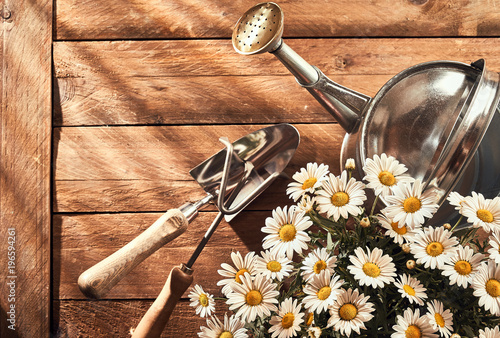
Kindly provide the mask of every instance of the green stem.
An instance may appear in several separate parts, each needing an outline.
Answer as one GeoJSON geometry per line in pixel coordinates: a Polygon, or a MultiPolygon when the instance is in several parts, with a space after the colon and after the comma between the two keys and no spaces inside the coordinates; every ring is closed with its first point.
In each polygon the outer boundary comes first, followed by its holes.
{"type": "Polygon", "coordinates": [[[375,198],[374,202],[371,209],[370,216],[370,217],[373,216],[376,205],[378,201],[379,196],[378,194],[375,198]]]}
{"type": "Polygon", "coordinates": [[[459,225],[463,218],[463,214],[462,216],[461,214],[459,219],[452,228],[451,231],[452,233],[458,225],[459,225]]]}

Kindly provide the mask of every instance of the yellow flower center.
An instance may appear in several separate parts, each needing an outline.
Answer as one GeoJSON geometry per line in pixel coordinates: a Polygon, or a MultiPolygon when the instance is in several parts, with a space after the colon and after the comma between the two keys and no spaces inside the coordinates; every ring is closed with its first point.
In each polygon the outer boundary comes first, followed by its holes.
{"type": "Polygon", "coordinates": [[[380,268],[375,264],[370,262],[368,262],[363,265],[363,271],[367,276],[374,277],[374,278],[379,276],[381,272],[380,268]]]}
{"type": "Polygon", "coordinates": [[[405,199],[403,203],[403,208],[406,213],[413,213],[421,209],[421,202],[418,198],[414,197],[409,197],[405,199]]]}
{"type": "Polygon", "coordinates": [[[209,300],[206,294],[201,294],[199,297],[199,301],[202,306],[207,307],[209,304],[209,300]]]}
{"type": "Polygon", "coordinates": [[[441,327],[445,327],[445,323],[444,319],[442,315],[438,313],[435,313],[435,320],[438,326],[439,325],[441,327]]]}
{"type": "Polygon", "coordinates": [[[382,171],[379,175],[378,177],[380,182],[384,185],[389,186],[393,186],[396,182],[396,180],[393,174],[387,171],[382,171]]]}
{"type": "Polygon", "coordinates": [[[296,229],[294,225],[290,224],[284,224],[279,231],[279,237],[280,237],[282,241],[286,242],[291,241],[295,238],[296,233],[296,229]]]}
{"type": "Polygon", "coordinates": [[[344,320],[348,321],[352,320],[356,317],[358,312],[357,307],[352,304],[348,303],[344,304],[343,304],[339,310],[339,316],[344,320]]]}
{"type": "Polygon", "coordinates": [[[319,274],[322,270],[326,269],[327,265],[323,260],[320,260],[316,262],[313,268],[313,271],[317,274],[319,274]]]}
{"type": "Polygon", "coordinates": [[[323,286],[317,293],[318,299],[323,300],[327,299],[330,296],[331,292],[331,288],[328,286],[323,286]]]}
{"type": "Polygon", "coordinates": [[[444,250],[444,248],[442,244],[438,242],[432,242],[427,245],[426,250],[427,254],[428,254],[433,257],[439,256],[444,250]]]}
{"type": "Polygon", "coordinates": [[[302,187],[303,190],[305,190],[313,187],[317,182],[317,178],[313,177],[312,178],[306,179],[303,184],[302,187]]]}
{"type": "Polygon", "coordinates": [[[487,210],[483,209],[481,209],[477,211],[477,217],[482,221],[486,223],[490,223],[494,221],[494,218],[491,212],[487,210]]]}
{"type": "Polygon", "coordinates": [[[294,320],[295,318],[293,313],[288,313],[284,315],[282,319],[282,327],[286,329],[292,327],[294,322],[294,320]]]}
{"type": "Polygon", "coordinates": [[[407,233],[407,229],[406,226],[399,227],[399,223],[397,222],[392,222],[391,225],[392,228],[397,234],[402,235],[406,234],[407,233]]]}
{"type": "Polygon", "coordinates": [[[494,279],[491,279],[487,281],[486,286],[486,290],[489,295],[493,297],[497,297],[500,296],[500,283],[498,280],[494,279]]]}
{"type": "Polygon", "coordinates": [[[349,195],[344,192],[337,192],[331,197],[331,201],[334,206],[341,207],[348,203],[349,201],[349,195]]]}
{"type": "Polygon", "coordinates": [[[466,261],[462,260],[458,261],[457,261],[454,266],[455,270],[461,275],[469,275],[472,271],[472,267],[470,263],[466,261]]]}
{"type": "Polygon", "coordinates": [[[232,333],[228,331],[225,331],[221,333],[218,337],[219,338],[233,338],[233,334],[232,333]]]}
{"type": "Polygon", "coordinates": [[[309,326],[312,324],[314,318],[314,314],[313,312],[309,312],[307,315],[306,325],[309,326]]]}
{"type": "Polygon", "coordinates": [[[405,292],[411,296],[415,296],[416,292],[415,292],[414,288],[408,285],[404,285],[403,288],[405,292]]]}
{"type": "Polygon", "coordinates": [[[256,290],[252,290],[246,294],[246,303],[251,306],[255,306],[260,304],[261,303],[263,298],[260,292],[256,290]]]}
{"type": "Polygon", "coordinates": [[[406,338],[419,338],[423,336],[419,327],[415,325],[409,325],[405,333],[406,338]]]}
{"type": "Polygon", "coordinates": [[[235,277],[235,281],[239,283],[240,284],[242,284],[242,280],[241,282],[240,276],[244,274],[246,272],[250,272],[247,269],[243,268],[244,269],[240,269],[236,274],[235,277]]]}
{"type": "Polygon", "coordinates": [[[272,272],[277,272],[281,271],[282,267],[280,263],[276,261],[271,261],[267,263],[267,269],[271,271],[272,272]]]}

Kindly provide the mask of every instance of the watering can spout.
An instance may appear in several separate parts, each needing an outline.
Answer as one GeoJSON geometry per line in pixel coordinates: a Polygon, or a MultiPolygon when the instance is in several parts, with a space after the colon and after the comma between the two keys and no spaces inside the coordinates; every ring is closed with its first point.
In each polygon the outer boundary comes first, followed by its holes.
{"type": "Polygon", "coordinates": [[[300,85],[308,90],[325,109],[334,116],[337,121],[348,134],[356,131],[363,114],[372,98],[339,85],[328,78],[317,68],[309,64],[282,41],[284,17],[281,8],[273,2],[259,3],[247,11],[240,19],[233,30],[232,43],[236,51],[241,54],[250,55],[269,52],[276,56],[295,77],[300,85]]]}
{"type": "Polygon", "coordinates": [[[363,113],[371,100],[371,97],[342,86],[334,82],[325,75],[316,67],[309,64],[282,41],[281,45],[271,53],[275,55],[296,78],[297,82],[303,87],[307,89],[311,94],[336,120],[347,133],[353,133],[357,128],[362,117],[363,113]]]}

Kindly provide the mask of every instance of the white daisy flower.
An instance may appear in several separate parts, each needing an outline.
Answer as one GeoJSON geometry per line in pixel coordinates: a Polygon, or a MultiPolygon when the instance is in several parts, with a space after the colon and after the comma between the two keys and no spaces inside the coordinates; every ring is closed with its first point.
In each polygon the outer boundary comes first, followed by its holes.
{"type": "Polygon", "coordinates": [[[423,224],[426,217],[427,218],[431,218],[438,208],[436,201],[436,197],[430,190],[422,193],[423,183],[419,180],[415,180],[414,184],[408,184],[404,182],[399,184],[393,188],[394,195],[385,197],[388,206],[384,209],[386,214],[401,226],[405,225],[410,228],[414,228],[423,224]]]}
{"type": "Polygon", "coordinates": [[[222,270],[218,270],[218,273],[222,276],[227,278],[221,280],[216,284],[219,286],[223,286],[222,291],[223,294],[226,295],[232,291],[231,285],[235,282],[241,284],[241,280],[240,277],[246,272],[253,276],[256,274],[255,263],[255,252],[251,252],[247,253],[244,260],[240,252],[231,252],[231,258],[233,263],[236,268],[226,263],[221,263],[222,270]]]}
{"type": "Polygon", "coordinates": [[[366,329],[364,323],[368,322],[374,316],[370,313],[375,310],[372,303],[368,302],[370,297],[363,294],[360,295],[358,289],[350,289],[346,290],[342,289],[342,291],[338,296],[332,307],[329,308],[330,317],[328,321],[327,327],[334,327],[334,331],[339,331],[343,335],[351,336],[350,335],[353,330],[359,335],[361,329],[366,329]]]}
{"type": "Polygon", "coordinates": [[[492,247],[488,249],[489,256],[489,260],[490,259],[494,260],[497,264],[500,264],[500,233],[499,233],[495,231],[488,237],[490,247],[492,247]]]}
{"type": "Polygon", "coordinates": [[[491,199],[485,199],[483,195],[472,191],[472,196],[466,196],[462,208],[462,215],[467,218],[468,223],[472,223],[474,227],[482,227],[487,232],[496,231],[500,230],[500,198],[498,197],[491,199]]]}
{"type": "Polygon", "coordinates": [[[374,190],[375,195],[380,195],[383,197],[393,194],[392,190],[397,184],[402,182],[411,183],[415,180],[413,178],[403,174],[408,170],[404,164],[402,164],[392,156],[388,156],[384,153],[379,157],[378,155],[374,155],[373,159],[367,158],[363,170],[366,176],[362,179],[368,181],[367,187],[374,190]]]}
{"type": "Polygon", "coordinates": [[[474,290],[473,295],[479,298],[479,305],[484,307],[486,311],[490,311],[494,316],[500,316],[500,267],[492,260],[488,260],[488,262],[482,264],[473,278],[471,286],[474,290]]]}
{"type": "Polygon", "coordinates": [[[236,316],[247,322],[253,322],[256,318],[258,316],[262,318],[265,316],[270,316],[272,311],[277,311],[277,306],[278,300],[279,292],[276,288],[276,284],[273,283],[263,275],[259,274],[253,279],[247,271],[241,277],[242,285],[235,283],[233,286],[233,292],[227,295],[228,299],[226,303],[230,305],[229,310],[233,311],[237,309],[236,316]]]}
{"type": "Polygon", "coordinates": [[[316,198],[315,197],[307,196],[303,196],[302,198],[297,205],[297,210],[303,212],[307,214],[309,212],[313,211],[314,209],[314,203],[316,202],[316,198]]]}
{"type": "Polygon", "coordinates": [[[297,304],[298,300],[297,299],[287,298],[280,304],[277,315],[273,316],[270,321],[271,327],[268,332],[272,334],[272,338],[276,337],[283,338],[287,338],[294,337],[297,332],[301,330],[300,324],[304,322],[303,318],[305,314],[300,312],[302,306],[301,304],[297,304]]]}
{"type": "Polygon", "coordinates": [[[261,257],[256,257],[255,265],[256,273],[260,273],[264,274],[267,278],[272,279],[277,279],[278,281],[282,281],[284,277],[288,277],[293,268],[291,264],[293,262],[284,255],[279,255],[278,253],[267,250],[261,252],[261,257]]]}
{"type": "Polygon", "coordinates": [[[287,210],[287,205],[282,209],[279,207],[272,212],[272,217],[268,217],[265,222],[265,227],[262,228],[261,231],[268,234],[263,240],[263,248],[266,249],[273,248],[270,250],[279,254],[286,255],[291,261],[294,251],[301,254],[303,250],[308,248],[307,244],[310,240],[310,238],[305,231],[313,224],[309,217],[303,212],[298,212],[294,205],[287,210]]]}
{"type": "Polygon", "coordinates": [[[329,270],[331,274],[333,274],[337,259],[335,256],[329,254],[326,248],[316,248],[315,250],[309,253],[303,261],[303,266],[299,269],[304,270],[301,274],[307,282],[316,275],[320,274],[324,271],[329,270]]]}
{"type": "Polygon", "coordinates": [[[417,264],[424,264],[425,269],[429,268],[433,269],[437,268],[441,270],[446,262],[450,262],[450,257],[454,255],[457,250],[458,241],[456,237],[452,236],[452,233],[443,227],[426,227],[418,231],[414,238],[414,242],[410,245],[411,252],[417,260],[417,264]]]}
{"type": "Polygon", "coordinates": [[[329,175],[328,179],[322,182],[322,187],[323,189],[316,192],[319,211],[322,213],[326,213],[328,217],[332,217],[336,222],[341,217],[348,218],[349,214],[355,216],[359,215],[362,211],[360,207],[366,199],[363,183],[356,181],[353,177],[347,182],[347,172],[344,170],[340,176],[329,175]]]}
{"type": "Polygon", "coordinates": [[[429,320],[432,327],[440,332],[441,336],[447,338],[451,336],[453,329],[453,315],[449,309],[444,311],[443,304],[441,301],[433,300],[427,303],[428,312],[427,316],[429,320]]]}
{"type": "Polygon", "coordinates": [[[340,291],[341,286],[344,282],[339,276],[335,275],[332,276],[328,269],[324,273],[317,275],[305,286],[303,290],[306,295],[303,301],[304,307],[308,310],[312,312],[320,313],[325,310],[331,305],[332,305],[340,291]]]}
{"type": "Polygon", "coordinates": [[[472,248],[459,245],[458,250],[455,255],[451,256],[449,262],[446,262],[442,269],[442,274],[450,278],[450,285],[456,284],[466,289],[472,281],[473,276],[477,271],[481,262],[485,257],[483,254],[479,253],[474,254],[474,250],[472,248]]]}
{"type": "Polygon", "coordinates": [[[354,250],[355,255],[351,255],[349,258],[352,264],[348,266],[349,271],[353,274],[355,279],[359,281],[360,286],[366,285],[370,286],[383,288],[385,284],[388,284],[394,281],[394,276],[396,276],[396,270],[395,265],[392,261],[392,257],[388,255],[383,255],[383,250],[375,247],[372,252],[368,247],[367,250],[367,254],[360,246],[354,250]]]}
{"type": "Polygon", "coordinates": [[[427,299],[426,288],[425,289],[419,280],[406,274],[404,274],[393,284],[397,287],[399,292],[401,293],[403,298],[407,298],[413,305],[414,302],[420,305],[424,305],[424,299],[427,299]]]}
{"type": "Polygon", "coordinates": [[[215,302],[212,295],[206,293],[200,285],[195,285],[191,290],[188,296],[189,296],[191,303],[189,305],[196,308],[196,314],[202,317],[210,317],[215,311],[215,302]]]}
{"type": "Polygon", "coordinates": [[[479,330],[479,338],[500,338],[500,328],[498,325],[493,328],[486,328],[483,330],[479,330]]]}
{"type": "Polygon", "coordinates": [[[398,314],[396,324],[392,327],[395,332],[391,336],[391,338],[421,337],[422,338],[438,338],[438,335],[434,333],[435,331],[431,326],[426,315],[420,316],[420,312],[417,308],[414,313],[410,307],[404,311],[403,316],[399,315],[398,314]]]}
{"type": "Polygon", "coordinates": [[[409,243],[413,242],[413,238],[420,226],[413,228],[413,229],[406,226],[407,225],[399,226],[399,222],[394,222],[392,218],[390,218],[382,212],[381,214],[377,215],[377,219],[378,219],[382,227],[386,229],[385,235],[393,238],[394,242],[400,244],[409,243]]]}
{"type": "Polygon", "coordinates": [[[300,171],[295,173],[291,178],[297,182],[289,182],[286,194],[296,202],[303,196],[307,193],[314,193],[316,189],[320,187],[322,182],[326,177],[329,171],[329,166],[322,164],[318,165],[317,163],[308,163],[305,168],[301,168],[300,171]]]}
{"type": "Polygon", "coordinates": [[[246,327],[244,329],[245,323],[233,315],[229,319],[226,313],[224,316],[224,324],[215,316],[213,316],[209,319],[207,319],[207,323],[208,327],[202,326],[200,328],[202,332],[198,332],[198,336],[202,338],[247,338],[248,336],[246,327]]]}
{"type": "Polygon", "coordinates": [[[452,192],[448,195],[447,199],[450,205],[454,206],[455,208],[455,210],[457,210],[461,213],[463,202],[465,201],[465,197],[456,192],[452,192]]]}

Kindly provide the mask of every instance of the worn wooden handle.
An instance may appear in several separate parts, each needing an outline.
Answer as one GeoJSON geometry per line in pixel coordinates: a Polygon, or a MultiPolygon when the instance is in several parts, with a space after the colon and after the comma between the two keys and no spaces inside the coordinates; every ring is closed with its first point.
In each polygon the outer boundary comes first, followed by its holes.
{"type": "Polygon", "coordinates": [[[132,338],[148,338],[159,337],[168,322],[171,314],[180,298],[193,281],[192,271],[190,273],[182,271],[179,267],[175,267],[170,273],[168,279],[159,295],[148,310],[133,333],[132,338]]]}
{"type": "Polygon", "coordinates": [[[115,285],[134,268],[158,249],[181,234],[187,229],[188,221],[182,212],[176,208],[168,211],[140,235],[113,254],[84,272],[79,276],[78,283],[80,289],[84,295],[90,298],[101,298],[115,285]]]}

